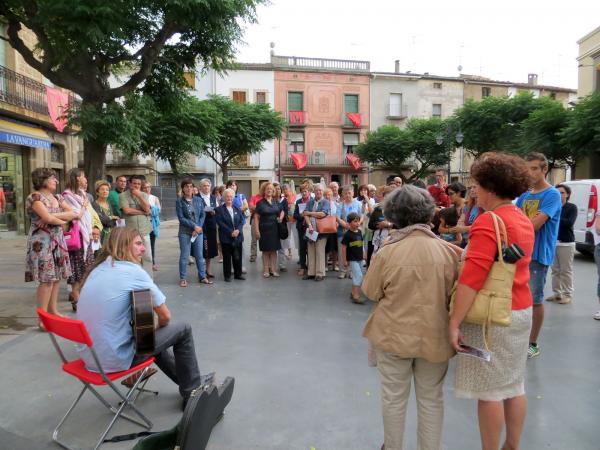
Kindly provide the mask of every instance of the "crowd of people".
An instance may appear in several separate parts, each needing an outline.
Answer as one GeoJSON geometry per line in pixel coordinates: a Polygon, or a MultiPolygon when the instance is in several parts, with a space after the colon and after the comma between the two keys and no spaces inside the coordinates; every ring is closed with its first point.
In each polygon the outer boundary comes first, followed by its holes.
{"type": "MultiPolygon", "coordinates": [[[[385,450],[402,449],[407,401],[414,378],[418,411],[418,449],[440,449],[443,418],[443,387],[449,359],[459,352],[455,378],[455,395],[477,400],[482,449],[517,449],[526,413],[525,381],[526,359],[540,355],[539,339],[544,317],[544,285],[551,266],[553,295],[545,300],[566,304],[572,302],[575,207],[569,203],[570,188],[563,183],[555,187],[547,182],[548,162],[543,154],[533,153],[524,157],[489,152],[472,165],[470,187],[458,182],[447,184],[444,170],[435,171],[435,183],[427,187],[420,180],[406,186],[402,177],[392,177],[386,185],[339,186],[336,181],[326,185],[305,179],[296,191],[291,185],[264,181],[258,193],[247,200],[233,181],[214,189],[209,179],[202,179],[197,187],[191,178],[184,179],[176,202],[179,248],[179,287],[186,288],[189,261],[195,263],[199,284],[214,284],[214,258],[222,262],[223,281],[245,280],[244,255],[244,226],[249,225],[251,263],[256,262],[259,249],[262,257],[262,278],[277,278],[297,262],[296,275],[303,280],[322,282],[330,271],[339,279],[349,279],[350,301],[364,304],[364,296],[376,303],[362,333],[369,341],[369,362],[377,367],[381,378],[385,450]],[[467,321],[468,314],[483,292],[493,264],[504,261],[504,251],[515,246],[519,251],[512,270],[510,326],[481,326],[467,321]],[[493,354],[491,360],[463,356],[467,345],[493,354]],[[505,430],[505,442],[500,446],[501,431],[505,430]],[[454,304],[449,314],[449,300],[452,295],[454,304]]],[[[161,202],[151,194],[151,185],[139,177],[118,177],[113,189],[104,179],[95,183],[96,198],[87,193],[87,180],[81,168],[69,171],[66,189],[59,195],[56,175],[51,169],[36,169],[32,174],[34,191],[26,200],[32,226],[28,237],[26,281],[38,281],[37,306],[58,316],[57,301],[60,281],[65,278],[70,286],[70,299],[83,321],[90,321],[93,339],[105,340],[108,347],[117,343],[92,323],[101,306],[91,296],[92,285],[99,289],[114,277],[115,260],[120,262],[130,281],[110,286],[112,298],[118,298],[118,306],[101,314],[123,314],[127,290],[143,286],[155,290],[155,309],[164,328],[157,355],[160,367],[179,385],[184,402],[200,379],[189,325],[169,325],[170,314],[151,276],[158,269],[154,244],[159,235],[161,202]],[[161,353],[175,344],[181,353],[174,361],[161,353]]],[[[126,356],[120,355],[113,370],[121,370],[136,360],[135,349],[129,348],[126,356]]],[[[130,339],[130,327],[121,339],[130,339]]]]}

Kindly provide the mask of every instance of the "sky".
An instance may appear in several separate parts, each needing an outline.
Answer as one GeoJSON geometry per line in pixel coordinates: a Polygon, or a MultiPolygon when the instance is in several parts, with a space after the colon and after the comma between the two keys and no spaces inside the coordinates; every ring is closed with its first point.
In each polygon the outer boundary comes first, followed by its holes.
{"type": "Polygon", "coordinates": [[[238,62],[269,62],[270,43],[274,42],[276,55],[364,60],[371,61],[371,71],[394,72],[394,60],[400,60],[400,71],[445,76],[458,76],[461,65],[463,74],[478,75],[501,81],[526,82],[528,73],[538,73],[538,84],[573,88],[577,88],[577,68],[578,40],[600,25],[600,0],[503,0],[420,0],[271,0],[270,4],[257,8],[258,24],[246,25],[243,44],[238,47],[238,62]]]}

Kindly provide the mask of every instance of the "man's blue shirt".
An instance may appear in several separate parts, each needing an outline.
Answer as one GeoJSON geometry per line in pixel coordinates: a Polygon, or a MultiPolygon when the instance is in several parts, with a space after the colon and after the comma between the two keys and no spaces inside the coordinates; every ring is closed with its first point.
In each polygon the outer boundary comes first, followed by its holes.
{"type": "MultiPolygon", "coordinates": [[[[92,340],[94,349],[98,355],[102,368],[107,372],[114,372],[129,369],[135,355],[135,346],[131,323],[131,290],[151,289],[155,308],[161,305],[165,302],[166,297],[158,288],[147,273],[137,264],[125,261],[113,261],[110,257],[90,273],[81,291],[77,311],[77,319],[84,322],[92,340]]],[[[90,351],[86,347],[79,349],[88,369],[98,371],[90,351]]]]}
{"type": "Polygon", "coordinates": [[[526,192],[519,197],[516,204],[530,219],[534,217],[536,213],[541,212],[548,216],[548,219],[536,233],[534,247],[532,255],[532,260],[549,267],[553,262],[558,233],[562,205],[561,201],[560,192],[552,186],[546,189],[538,193],[526,192]]]}

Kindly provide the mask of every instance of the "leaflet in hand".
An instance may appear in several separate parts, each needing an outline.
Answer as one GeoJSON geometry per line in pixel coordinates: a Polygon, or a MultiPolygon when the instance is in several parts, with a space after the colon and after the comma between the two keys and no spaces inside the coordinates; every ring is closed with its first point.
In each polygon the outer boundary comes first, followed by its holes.
{"type": "Polygon", "coordinates": [[[211,206],[205,206],[204,209],[205,212],[210,213],[208,212],[213,212],[214,210],[215,209],[211,206]]]}
{"type": "Polygon", "coordinates": [[[194,243],[198,236],[197,234],[193,236],[192,236],[190,241],[192,242],[190,243],[194,243]]]}
{"type": "Polygon", "coordinates": [[[461,344],[461,350],[457,351],[460,354],[473,357],[484,360],[484,361],[489,362],[491,361],[491,352],[484,349],[479,348],[470,346],[465,344],[461,344]]]}
{"type": "Polygon", "coordinates": [[[312,232],[308,229],[307,228],[305,235],[307,239],[313,242],[316,242],[319,234],[316,230],[313,230],[312,232]]]}
{"type": "Polygon", "coordinates": [[[126,222],[125,219],[117,219],[116,222],[116,227],[124,227],[126,226],[126,222]]]}
{"type": "Polygon", "coordinates": [[[300,215],[302,215],[306,208],[307,203],[299,203],[298,206],[298,210],[300,215]]]}

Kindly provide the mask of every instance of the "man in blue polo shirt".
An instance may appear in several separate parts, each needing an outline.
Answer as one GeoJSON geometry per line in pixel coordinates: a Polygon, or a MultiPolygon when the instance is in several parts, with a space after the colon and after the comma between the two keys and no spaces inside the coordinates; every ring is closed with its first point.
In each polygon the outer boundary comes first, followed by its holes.
{"type": "Polygon", "coordinates": [[[544,289],[548,268],[553,262],[556,245],[562,205],[559,191],[546,181],[548,170],[548,161],[542,153],[530,153],[525,157],[531,178],[531,189],[520,196],[517,201],[516,205],[523,210],[532,222],[535,232],[535,242],[530,265],[530,278],[529,285],[534,301],[528,358],[536,357],[541,353],[537,342],[544,318],[544,289]]]}

